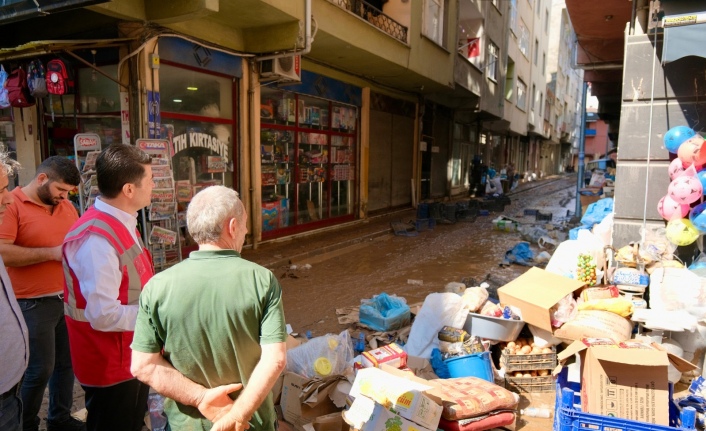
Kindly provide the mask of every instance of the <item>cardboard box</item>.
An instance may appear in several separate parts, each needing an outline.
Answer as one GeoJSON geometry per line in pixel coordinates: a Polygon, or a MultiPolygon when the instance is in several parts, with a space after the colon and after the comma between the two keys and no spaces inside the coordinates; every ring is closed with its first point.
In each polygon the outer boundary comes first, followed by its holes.
{"type": "Polygon", "coordinates": [[[303,426],[305,431],[349,431],[349,428],[343,419],[341,411],[334,413],[318,417],[312,422],[303,426]]]}
{"type": "Polygon", "coordinates": [[[292,373],[286,373],[284,377],[280,403],[284,419],[291,424],[298,430],[304,431],[304,425],[311,423],[318,417],[340,411],[329,396],[334,390],[339,381],[346,379],[339,375],[330,376],[324,379],[311,379],[292,373]]]}
{"type": "Polygon", "coordinates": [[[611,345],[600,345],[602,339],[597,339],[597,345],[591,345],[588,339],[576,341],[556,357],[561,364],[557,370],[574,354],[579,354],[581,358],[581,400],[583,412],[662,425],[669,425],[669,399],[668,364],[672,364],[680,371],[685,372],[695,368],[694,365],[661,349],[658,344],[647,348],[624,348],[617,344],[611,345]]]}
{"type": "Polygon", "coordinates": [[[364,396],[358,396],[349,409],[343,413],[344,420],[354,429],[362,431],[435,431],[438,427],[429,428],[421,426],[398,415],[385,408],[385,407],[364,396]]]}
{"type": "Polygon", "coordinates": [[[550,309],[555,305],[565,296],[583,287],[585,283],[546,271],[533,266],[524,274],[497,290],[501,304],[514,306],[520,309],[523,321],[548,331],[552,332],[550,309]]]}
{"type": "Polygon", "coordinates": [[[410,373],[382,364],[380,368],[365,368],[358,371],[349,395],[356,400],[362,396],[368,397],[378,403],[387,407],[402,417],[430,429],[434,430],[438,425],[443,408],[440,397],[433,392],[435,388],[432,383],[414,376],[410,373]]]}

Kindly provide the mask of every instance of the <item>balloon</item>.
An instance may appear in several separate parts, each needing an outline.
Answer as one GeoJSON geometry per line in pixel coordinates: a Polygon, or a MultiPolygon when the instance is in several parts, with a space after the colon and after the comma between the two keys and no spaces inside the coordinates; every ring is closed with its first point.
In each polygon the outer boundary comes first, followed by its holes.
{"type": "Polygon", "coordinates": [[[684,164],[684,167],[688,167],[690,164],[703,165],[706,161],[706,146],[704,146],[704,138],[698,134],[693,137],[688,139],[682,143],[678,149],[678,155],[684,164]]]}
{"type": "Polygon", "coordinates": [[[675,219],[680,219],[685,217],[689,214],[690,206],[685,204],[680,204],[672,199],[667,195],[663,196],[658,203],[657,209],[661,217],[668,221],[675,219]]]}
{"type": "Polygon", "coordinates": [[[679,158],[675,158],[670,164],[668,170],[669,175],[671,180],[673,180],[677,177],[681,175],[685,170],[685,166],[683,164],[682,160],[679,158]]]}
{"type": "Polygon", "coordinates": [[[672,243],[678,246],[683,246],[691,244],[699,237],[699,232],[689,219],[678,219],[670,221],[667,225],[665,234],[668,240],[672,243]]]}
{"type": "Polygon", "coordinates": [[[703,188],[700,181],[696,177],[687,175],[679,176],[671,182],[668,188],[668,194],[672,199],[681,204],[691,204],[700,198],[703,193],[703,188]]]}
{"type": "Polygon", "coordinates": [[[679,148],[682,143],[696,134],[694,130],[686,126],[677,126],[670,129],[664,136],[664,143],[665,147],[668,151],[672,153],[677,154],[679,148]]]}
{"type": "Polygon", "coordinates": [[[697,176],[701,183],[703,188],[703,193],[706,194],[706,169],[705,169],[698,171],[697,176]]]}
{"type": "Polygon", "coordinates": [[[706,232],[706,213],[703,212],[706,210],[706,202],[698,205],[694,207],[691,211],[689,215],[689,219],[696,228],[701,232],[706,232]]]}

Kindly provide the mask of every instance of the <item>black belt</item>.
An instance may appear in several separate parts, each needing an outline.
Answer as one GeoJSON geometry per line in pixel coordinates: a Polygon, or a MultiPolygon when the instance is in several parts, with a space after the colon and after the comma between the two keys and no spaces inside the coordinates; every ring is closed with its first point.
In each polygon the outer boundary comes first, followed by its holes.
{"type": "Polygon", "coordinates": [[[12,397],[17,396],[18,393],[19,383],[17,383],[9,390],[1,395],[0,396],[0,401],[3,401],[7,399],[12,397]]]}
{"type": "Polygon", "coordinates": [[[60,294],[41,297],[31,298],[20,298],[16,300],[21,301],[35,301],[52,300],[57,300],[57,299],[63,302],[64,298],[64,294],[62,293],[60,294]]]}

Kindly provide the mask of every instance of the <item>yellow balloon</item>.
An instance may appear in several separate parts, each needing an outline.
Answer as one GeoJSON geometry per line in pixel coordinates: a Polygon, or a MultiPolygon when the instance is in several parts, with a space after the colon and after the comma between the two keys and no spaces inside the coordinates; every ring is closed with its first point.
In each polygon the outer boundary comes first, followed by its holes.
{"type": "Polygon", "coordinates": [[[666,229],[666,236],[669,241],[678,246],[683,246],[691,244],[696,241],[696,240],[700,234],[698,230],[688,218],[673,220],[668,223],[666,229]]]}

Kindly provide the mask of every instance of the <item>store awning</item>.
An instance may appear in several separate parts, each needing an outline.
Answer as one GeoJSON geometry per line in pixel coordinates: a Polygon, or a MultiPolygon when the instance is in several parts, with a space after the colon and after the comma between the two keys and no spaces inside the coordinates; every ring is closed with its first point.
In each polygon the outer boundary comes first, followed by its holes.
{"type": "Polygon", "coordinates": [[[35,41],[14,47],[10,48],[0,48],[0,61],[38,56],[62,51],[82,49],[96,49],[119,46],[133,40],[129,38],[117,38],[115,39],[68,40],[57,40],[35,41]]]}
{"type": "Polygon", "coordinates": [[[662,62],[671,62],[689,56],[697,56],[706,58],[706,46],[703,41],[706,41],[706,11],[697,13],[669,16],[664,17],[662,24],[664,28],[664,44],[662,56],[662,62]]]}

